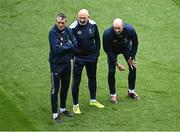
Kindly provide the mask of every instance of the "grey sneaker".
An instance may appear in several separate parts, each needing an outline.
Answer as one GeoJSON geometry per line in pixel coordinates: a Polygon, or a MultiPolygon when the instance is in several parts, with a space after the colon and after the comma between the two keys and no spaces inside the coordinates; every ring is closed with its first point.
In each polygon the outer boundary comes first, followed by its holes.
{"type": "Polygon", "coordinates": [[[53,119],[54,121],[54,123],[62,123],[63,122],[62,118],[60,114],[59,113],[57,117],[53,119]]]}
{"type": "Polygon", "coordinates": [[[138,100],[140,99],[140,97],[136,92],[132,93],[129,93],[128,91],[128,96],[133,99],[138,100]]]}
{"type": "Polygon", "coordinates": [[[67,110],[64,111],[59,113],[60,114],[64,116],[71,117],[73,117],[75,115],[67,110]]]}

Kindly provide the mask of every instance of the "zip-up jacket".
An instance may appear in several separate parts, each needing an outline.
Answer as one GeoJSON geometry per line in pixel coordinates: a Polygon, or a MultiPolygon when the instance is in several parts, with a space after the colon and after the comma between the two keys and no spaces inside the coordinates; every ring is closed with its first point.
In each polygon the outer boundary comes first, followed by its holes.
{"type": "Polygon", "coordinates": [[[50,50],[49,57],[49,62],[52,64],[63,64],[70,63],[70,59],[72,58],[72,50],[73,52],[76,46],[77,46],[77,42],[72,30],[66,26],[64,30],[62,30],[62,31],[58,29],[56,25],[50,30],[49,35],[50,50]]]}
{"type": "Polygon", "coordinates": [[[138,44],[138,38],[135,30],[131,25],[127,24],[125,24],[122,33],[120,35],[116,35],[113,29],[113,27],[110,27],[104,31],[103,38],[103,48],[106,53],[110,59],[111,61],[115,63],[117,60],[117,59],[116,55],[123,52],[124,49],[125,51],[128,47],[130,51],[130,57],[135,58],[136,52],[137,54],[138,44]]]}
{"type": "Polygon", "coordinates": [[[93,20],[89,20],[86,25],[80,25],[76,19],[70,26],[72,29],[77,40],[77,46],[76,50],[75,57],[80,59],[84,61],[88,61],[92,62],[96,61],[100,53],[100,41],[99,32],[96,24],[93,20]]]}

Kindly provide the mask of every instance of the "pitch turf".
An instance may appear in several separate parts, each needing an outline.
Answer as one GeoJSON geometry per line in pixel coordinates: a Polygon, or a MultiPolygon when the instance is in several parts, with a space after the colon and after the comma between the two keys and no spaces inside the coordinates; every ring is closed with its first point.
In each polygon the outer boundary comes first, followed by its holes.
{"type": "MultiPolygon", "coordinates": [[[[180,30],[180,4],[179,0],[103,0],[38,0],[0,0],[0,130],[71,130],[75,131],[86,130],[123,130],[127,131],[131,130],[142,131],[148,130],[171,131],[180,130],[180,107],[179,103],[180,97],[180,65],[179,61],[180,37],[179,38],[180,30]],[[64,124],[54,125],[51,120],[50,101],[50,73],[48,59],[49,48],[48,37],[48,32],[53,25],[55,15],[61,11],[67,14],[69,24],[74,21],[77,13],[80,8],[87,8],[91,14],[91,18],[96,21],[100,31],[101,37],[104,30],[111,25],[114,18],[118,17],[122,18],[125,22],[132,24],[136,28],[139,38],[140,43],[137,58],[138,65],[137,76],[136,90],[140,95],[142,99],[138,102],[127,98],[127,72],[116,72],[117,84],[117,93],[120,99],[119,104],[113,105],[109,102],[109,92],[107,82],[107,67],[106,56],[101,47],[101,54],[99,58],[97,77],[98,83],[97,100],[105,105],[105,109],[99,109],[89,106],[89,92],[87,86],[87,79],[84,71],[80,88],[80,106],[82,115],[78,115],[73,118],[65,118],[64,124]]],[[[67,101],[67,108],[72,109],[72,100],[70,89],[67,101]]],[[[121,55],[119,59],[122,63],[126,63],[121,55]]]]}

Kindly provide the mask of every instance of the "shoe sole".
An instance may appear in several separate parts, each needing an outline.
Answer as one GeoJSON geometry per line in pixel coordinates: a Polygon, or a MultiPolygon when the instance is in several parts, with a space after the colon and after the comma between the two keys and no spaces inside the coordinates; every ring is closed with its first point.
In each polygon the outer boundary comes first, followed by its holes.
{"type": "Polygon", "coordinates": [[[89,105],[92,106],[93,106],[97,108],[101,108],[101,109],[105,107],[100,107],[93,105],[89,105]]]}
{"type": "Polygon", "coordinates": [[[77,113],[73,112],[74,114],[79,115],[82,113],[77,113]]]}
{"type": "Polygon", "coordinates": [[[117,101],[111,101],[112,104],[117,104],[119,102],[117,101]]]}
{"type": "Polygon", "coordinates": [[[73,111],[74,114],[81,114],[81,112],[79,113],[77,113],[73,111]]]}
{"type": "Polygon", "coordinates": [[[132,97],[128,95],[129,98],[136,100],[140,100],[141,98],[140,97],[136,98],[132,97]]]}

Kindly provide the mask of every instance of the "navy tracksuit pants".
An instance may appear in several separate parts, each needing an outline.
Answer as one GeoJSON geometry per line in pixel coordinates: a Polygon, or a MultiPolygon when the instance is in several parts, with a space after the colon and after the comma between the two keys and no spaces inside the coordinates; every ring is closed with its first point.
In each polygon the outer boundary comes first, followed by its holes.
{"type": "Polygon", "coordinates": [[[97,61],[93,62],[85,62],[87,61],[81,62],[76,60],[74,63],[73,68],[73,76],[72,91],[73,101],[75,105],[78,104],[79,88],[79,87],[81,80],[82,71],[84,66],[85,66],[88,79],[88,86],[90,93],[90,98],[92,99],[96,99],[96,90],[97,86],[96,77],[97,61]]]}
{"type": "Polygon", "coordinates": [[[58,65],[54,66],[58,68],[57,72],[52,72],[51,70],[51,103],[52,113],[58,113],[58,96],[60,96],[60,108],[66,108],[66,103],[67,95],[69,87],[70,81],[71,68],[71,64],[69,62],[68,64],[58,65]]]}
{"type": "MultiPolygon", "coordinates": [[[[115,78],[116,65],[109,59],[109,56],[107,60],[108,60],[108,82],[110,93],[110,94],[114,94],[116,93],[115,82],[116,81],[115,78]]],[[[128,83],[128,88],[132,90],[136,89],[135,88],[136,74],[136,68],[135,68],[132,70],[129,65],[128,63],[129,68],[128,83]]],[[[125,59],[127,63],[130,56],[130,51],[131,50],[127,49],[125,50],[124,50],[121,52],[119,54],[123,54],[124,57],[125,59]]],[[[116,53],[116,57],[118,56],[118,53],[117,55],[116,53]]]]}

